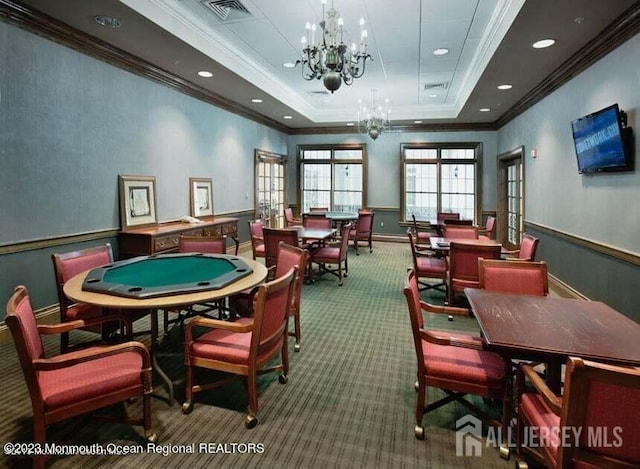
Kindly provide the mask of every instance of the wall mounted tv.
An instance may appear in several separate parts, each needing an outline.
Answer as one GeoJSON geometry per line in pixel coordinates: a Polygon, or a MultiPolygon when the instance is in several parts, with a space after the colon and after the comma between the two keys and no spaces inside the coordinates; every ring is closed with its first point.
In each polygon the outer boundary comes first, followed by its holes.
{"type": "Polygon", "coordinates": [[[577,159],[579,173],[593,173],[617,171],[633,171],[633,138],[632,129],[626,126],[627,122],[626,114],[619,110],[618,104],[614,104],[603,109],[575,120],[572,123],[573,138],[577,159]]]}

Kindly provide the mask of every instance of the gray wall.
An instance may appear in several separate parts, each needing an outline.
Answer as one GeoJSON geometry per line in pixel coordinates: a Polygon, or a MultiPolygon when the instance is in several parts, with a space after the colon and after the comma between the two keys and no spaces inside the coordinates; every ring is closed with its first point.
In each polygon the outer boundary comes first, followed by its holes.
{"type": "MultiPolygon", "coordinates": [[[[189,214],[188,177],[212,177],[214,182],[214,209],[216,214],[253,209],[254,148],[277,153],[287,153],[287,135],[112,66],[6,23],[0,22],[0,216],[0,244],[119,228],[119,214],[117,175],[155,175],[158,203],[157,212],[160,222],[189,214]]],[[[40,307],[57,302],[48,249],[0,257],[0,298],[7,299],[16,283],[25,282],[31,291],[34,305],[40,307]]],[[[59,251],[71,250],[72,246],[60,246],[59,251]]]]}
{"type": "MultiPolygon", "coordinates": [[[[537,224],[640,255],[640,174],[639,167],[640,131],[640,35],[637,35],[498,131],[498,152],[504,152],[524,144],[526,157],[526,220],[537,224]],[[570,124],[572,120],[607,106],[616,102],[628,113],[629,126],[634,127],[636,170],[630,173],[583,175],[578,174],[570,124]],[[532,148],[537,150],[537,159],[530,157],[532,148]]],[[[640,321],[640,266],[574,247],[568,250],[566,242],[557,237],[541,234],[545,238],[541,244],[543,258],[550,263],[550,272],[591,298],[604,301],[640,321]]]]}

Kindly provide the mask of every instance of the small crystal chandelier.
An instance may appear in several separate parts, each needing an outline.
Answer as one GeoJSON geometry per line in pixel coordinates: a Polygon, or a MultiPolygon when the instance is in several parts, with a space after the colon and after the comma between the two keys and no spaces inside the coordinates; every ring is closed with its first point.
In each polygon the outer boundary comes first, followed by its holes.
{"type": "Polygon", "coordinates": [[[372,140],[376,140],[380,134],[389,129],[391,124],[390,119],[390,113],[391,111],[388,97],[385,101],[385,105],[383,106],[378,103],[377,90],[372,89],[372,100],[370,108],[362,105],[362,99],[359,100],[358,125],[359,132],[365,132],[370,136],[372,140]]]}
{"type": "Polygon", "coordinates": [[[362,77],[364,73],[367,59],[373,60],[367,52],[367,32],[364,28],[364,19],[360,18],[360,39],[359,46],[352,42],[350,49],[344,42],[344,22],[338,11],[333,6],[333,1],[330,9],[325,13],[325,6],[328,0],[322,0],[323,20],[320,24],[322,31],[322,36],[316,44],[316,25],[307,22],[305,27],[306,33],[302,40],[303,50],[302,60],[296,61],[296,65],[302,63],[302,75],[305,80],[322,79],[325,87],[332,93],[340,87],[343,81],[346,85],[351,85],[354,79],[362,77]]]}

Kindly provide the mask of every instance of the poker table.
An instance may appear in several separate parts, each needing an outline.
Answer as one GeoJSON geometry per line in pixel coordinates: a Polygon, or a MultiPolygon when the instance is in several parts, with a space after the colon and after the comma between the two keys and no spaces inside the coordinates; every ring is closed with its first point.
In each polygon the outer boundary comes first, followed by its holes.
{"type": "Polygon", "coordinates": [[[253,270],[244,260],[237,256],[191,253],[187,254],[183,253],[138,257],[93,269],[87,274],[82,284],[82,290],[131,298],[151,298],[221,289],[251,274],[253,270]]]}

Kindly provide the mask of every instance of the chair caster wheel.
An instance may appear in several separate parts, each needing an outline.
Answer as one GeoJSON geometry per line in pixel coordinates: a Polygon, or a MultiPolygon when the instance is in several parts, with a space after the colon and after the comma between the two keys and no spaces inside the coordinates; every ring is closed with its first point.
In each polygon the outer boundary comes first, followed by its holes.
{"type": "Polygon", "coordinates": [[[414,389],[417,393],[419,390],[419,383],[417,380],[414,384],[414,389]]]}
{"type": "Polygon", "coordinates": [[[296,343],[294,347],[294,352],[299,352],[300,350],[300,344],[298,343],[296,343]]]}
{"type": "Polygon", "coordinates": [[[452,315],[448,315],[448,321],[451,321],[449,322],[453,321],[453,317],[452,315]]]}
{"type": "Polygon", "coordinates": [[[146,434],[146,439],[149,443],[153,443],[153,444],[157,443],[158,439],[158,437],[156,433],[151,433],[147,435],[146,434]]]}
{"type": "Polygon", "coordinates": [[[245,419],[245,426],[247,429],[251,429],[255,427],[258,423],[258,420],[256,416],[249,414],[248,414],[245,419]]]}
{"type": "Polygon", "coordinates": [[[414,429],[415,437],[419,440],[424,440],[425,435],[423,427],[416,425],[414,429]]]}
{"type": "Polygon", "coordinates": [[[192,401],[187,401],[185,402],[184,402],[181,409],[183,414],[189,414],[193,410],[193,406],[194,406],[192,401]]]}
{"type": "Polygon", "coordinates": [[[518,469],[528,469],[528,465],[526,461],[522,460],[516,460],[515,464],[515,468],[518,469]]]}
{"type": "Polygon", "coordinates": [[[509,460],[510,456],[510,451],[509,447],[503,444],[502,444],[499,449],[499,452],[500,458],[505,460],[509,460]]]}
{"type": "Polygon", "coordinates": [[[278,379],[279,383],[284,384],[286,384],[288,381],[288,376],[286,375],[279,375],[278,379]]]}

